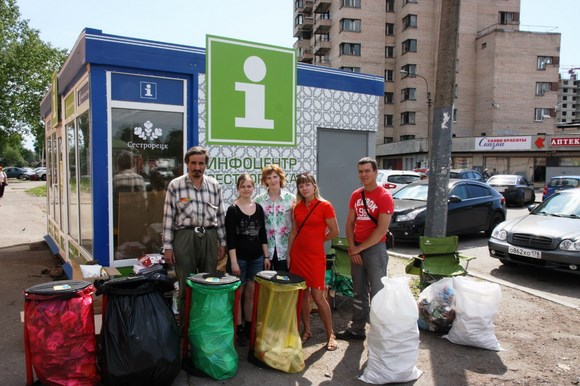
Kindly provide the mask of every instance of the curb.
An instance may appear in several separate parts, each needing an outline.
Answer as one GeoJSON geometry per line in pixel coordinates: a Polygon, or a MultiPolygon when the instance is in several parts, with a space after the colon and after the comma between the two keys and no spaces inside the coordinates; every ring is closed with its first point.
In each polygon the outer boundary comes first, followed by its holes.
{"type": "MultiPolygon", "coordinates": [[[[535,290],[508,282],[494,277],[489,275],[468,272],[468,276],[474,277],[483,280],[501,285],[506,287],[524,292],[529,294],[552,302],[575,310],[580,311],[580,307],[575,305],[550,296],[535,290]]],[[[416,256],[412,256],[393,252],[389,252],[389,257],[396,257],[401,259],[410,260],[416,256]]]]}

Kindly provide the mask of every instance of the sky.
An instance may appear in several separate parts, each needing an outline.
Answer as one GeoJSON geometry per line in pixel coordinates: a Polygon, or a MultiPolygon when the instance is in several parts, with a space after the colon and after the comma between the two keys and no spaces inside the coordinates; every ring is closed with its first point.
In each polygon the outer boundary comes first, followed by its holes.
{"type": "MultiPolygon", "coordinates": [[[[295,40],[293,36],[293,0],[141,0],[137,1],[117,0],[17,0],[22,18],[29,20],[30,26],[40,31],[41,38],[56,47],[70,50],[85,27],[100,29],[104,33],[200,47],[205,47],[205,35],[210,34],[291,48],[295,40]]],[[[580,31],[577,26],[580,4],[579,0],[521,0],[520,29],[545,32],[558,32],[562,34],[560,63],[561,67],[570,66],[580,67],[580,31]]]]}
{"type": "MultiPolygon", "coordinates": [[[[118,0],[17,0],[22,19],[28,20],[31,27],[39,30],[41,39],[55,47],[71,50],[84,28],[94,28],[109,34],[205,48],[205,34],[216,35],[284,47],[292,47],[295,41],[293,34],[293,0],[140,0],[136,1],[118,0]]],[[[580,67],[580,30],[576,24],[580,13],[580,0],[521,0],[520,30],[561,33],[560,71],[566,75],[568,67],[580,67]]],[[[32,144],[28,140],[26,146],[32,149],[32,144]]]]}

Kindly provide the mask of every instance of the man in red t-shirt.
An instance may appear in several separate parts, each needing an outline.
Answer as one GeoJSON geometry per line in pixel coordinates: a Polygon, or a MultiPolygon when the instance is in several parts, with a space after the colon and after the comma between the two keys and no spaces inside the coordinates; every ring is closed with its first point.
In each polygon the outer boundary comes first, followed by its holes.
{"type": "Polygon", "coordinates": [[[351,258],[351,272],[355,296],[353,302],[353,315],[349,326],[345,331],[335,334],[340,339],[353,339],[364,340],[366,336],[365,327],[368,320],[370,308],[370,300],[383,286],[381,279],[387,274],[388,255],[386,248],[386,236],[394,209],[394,202],[388,190],[376,183],[378,169],[376,161],[368,156],[358,161],[358,174],[363,187],[356,190],[351,195],[346,225],[346,234],[349,245],[349,254],[351,258]]]}

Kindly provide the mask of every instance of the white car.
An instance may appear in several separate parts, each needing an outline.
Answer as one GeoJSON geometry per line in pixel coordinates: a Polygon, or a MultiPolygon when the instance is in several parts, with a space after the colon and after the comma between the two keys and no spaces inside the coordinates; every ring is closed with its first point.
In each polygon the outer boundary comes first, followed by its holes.
{"type": "Polygon", "coordinates": [[[416,181],[421,179],[423,173],[416,172],[412,171],[392,170],[378,170],[377,181],[378,184],[383,186],[392,194],[396,192],[408,184],[416,181]]]}
{"type": "Polygon", "coordinates": [[[35,169],[34,168],[35,173],[39,180],[46,181],[46,167],[39,167],[35,169]]]}

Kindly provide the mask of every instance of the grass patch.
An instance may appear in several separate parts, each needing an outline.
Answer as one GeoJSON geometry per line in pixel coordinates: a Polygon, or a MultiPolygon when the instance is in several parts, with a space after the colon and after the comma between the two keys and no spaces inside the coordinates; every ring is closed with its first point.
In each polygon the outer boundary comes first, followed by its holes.
{"type": "Polygon", "coordinates": [[[46,185],[42,185],[32,188],[28,189],[25,191],[26,193],[36,197],[46,197],[46,185]]]}

